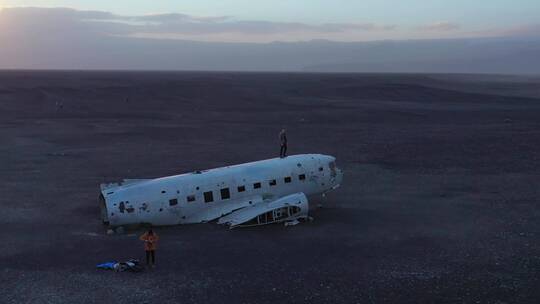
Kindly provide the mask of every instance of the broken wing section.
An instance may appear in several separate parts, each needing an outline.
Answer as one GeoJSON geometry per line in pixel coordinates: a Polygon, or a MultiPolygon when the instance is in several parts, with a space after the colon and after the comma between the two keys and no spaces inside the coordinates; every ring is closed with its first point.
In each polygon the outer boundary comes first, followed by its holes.
{"type": "Polygon", "coordinates": [[[240,209],[220,218],[218,221],[219,224],[226,224],[230,226],[230,228],[241,227],[255,226],[294,220],[307,218],[309,206],[307,196],[303,193],[295,193],[270,202],[264,201],[254,205],[240,209]]]}

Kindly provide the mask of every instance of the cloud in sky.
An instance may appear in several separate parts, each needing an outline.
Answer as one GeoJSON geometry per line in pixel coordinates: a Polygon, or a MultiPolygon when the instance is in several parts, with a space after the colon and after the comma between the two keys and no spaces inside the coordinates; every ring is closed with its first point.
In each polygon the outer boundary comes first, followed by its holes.
{"type": "Polygon", "coordinates": [[[282,22],[259,20],[240,20],[231,16],[196,16],[178,13],[169,13],[133,16],[114,14],[109,12],[92,10],[87,11],[65,8],[13,7],[0,10],[0,35],[10,34],[33,35],[40,38],[57,35],[74,39],[78,36],[89,35],[134,37],[143,38],[190,40],[220,42],[241,42],[264,43],[279,41],[289,42],[321,39],[339,41],[361,41],[480,37],[508,36],[538,32],[538,26],[533,25],[510,28],[497,28],[471,31],[465,26],[449,20],[414,26],[405,26],[397,24],[379,24],[367,21],[343,23],[327,23],[313,24],[298,22],[282,22]]]}
{"type": "Polygon", "coordinates": [[[150,38],[170,38],[200,40],[212,40],[213,36],[219,41],[220,37],[227,38],[241,42],[270,42],[276,40],[308,40],[312,39],[367,40],[375,38],[377,35],[396,31],[397,26],[392,24],[377,24],[368,22],[311,24],[296,22],[279,22],[259,20],[240,20],[227,16],[196,16],[174,13],[133,16],[124,16],[101,11],[83,11],[67,8],[6,8],[0,12],[0,21],[9,29],[15,30],[20,29],[31,32],[54,28],[64,28],[64,32],[68,33],[78,31],[88,33],[123,36],[134,36],[150,38]]]}
{"type": "Polygon", "coordinates": [[[14,7],[0,10],[0,35],[16,35],[32,37],[37,39],[70,37],[72,39],[89,35],[161,39],[206,41],[213,42],[232,42],[265,43],[277,41],[289,42],[315,40],[319,39],[348,42],[359,41],[424,39],[484,37],[503,36],[532,35],[540,32],[539,25],[526,25],[509,28],[491,28],[470,30],[464,25],[449,21],[443,21],[413,26],[407,26],[396,24],[379,24],[367,21],[343,23],[327,23],[313,24],[298,22],[282,22],[259,20],[241,20],[231,16],[196,16],[178,13],[169,13],[145,15],[121,15],[103,11],[66,8],[14,7]]]}
{"type": "Polygon", "coordinates": [[[445,21],[441,22],[438,22],[426,25],[420,26],[419,29],[425,31],[430,31],[441,32],[452,31],[460,29],[460,25],[456,23],[445,21]]]}
{"type": "Polygon", "coordinates": [[[237,20],[228,16],[216,16],[204,17],[175,13],[134,16],[123,16],[101,11],[82,11],[66,8],[7,8],[2,11],[0,15],[4,21],[13,23],[13,26],[31,26],[40,23],[71,25],[80,29],[84,28],[105,34],[120,35],[157,34],[156,38],[163,34],[194,35],[211,35],[227,33],[243,34],[247,39],[250,35],[281,34],[285,35],[289,33],[308,33],[314,36],[330,35],[347,32],[351,33],[392,31],[396,29],[396,25],[376,24],[367,22],[361,23],[342,23],[310,24],[295,22],[275,22],[259,20],[237,20]]]}

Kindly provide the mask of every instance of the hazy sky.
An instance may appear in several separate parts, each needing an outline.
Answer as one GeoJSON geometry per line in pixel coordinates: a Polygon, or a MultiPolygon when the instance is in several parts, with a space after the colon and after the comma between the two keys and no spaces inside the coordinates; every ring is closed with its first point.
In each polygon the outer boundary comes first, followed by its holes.
{"type": "Polygon", "coordinates": [[[248,70],[288,70],[407,71],[540,73],[540,0],[194,0],[190,1],[152,0],[0,0],[0,68],[55,69],[137,69],[248,70]]]}
{"type": "Polygon", "coordinates": [[[340,22],[367,22],[412,25],[419,23],[427,23],[444,21],[462,23],[472,27],[481,26],[508,26],[539,22],[540,16],[540,1],[536,0],[188,0],[80,0],[76,1],[62,0],[0,0],[6,6],[68,7],[89,10],[101,10],[126,15],[138,15],[156,13],[182,13],[195,15],[214,16],[225,15],[243,19],[250,19],[274,21],[289,21],[315,23],[340,22]]]}
{"type": "Polygon", "coordinates": [[[243,41],[250,42],[287,41],[317,39],[325,39],[347,41],[357,41],[389,39],[443,38],[486,36],[497,35],[502,32],[513,31],[540,24],[540,0],[293,0],[163,0],[158,1],[140,0],[81,0],[77,1],[59,0],[0,0],[0,7],[26,6],[47,7],[67,7],[79,10],[99,10],[123,16],[138,16],[152,14],[177,13],[200,17],[228,17],[226,26],[233,21],[296,23],[311,25],[334,24],[361,25],[356,27],[350,26],[332,31],[301,28],[264,34],[265,37],[242,34],[236,28],[209,33],[198,33],[194,35],[162,30],[157,33],[138,33],[134,35],[147,37],[176,38],[187,38],[210,41],[243,41]]]}

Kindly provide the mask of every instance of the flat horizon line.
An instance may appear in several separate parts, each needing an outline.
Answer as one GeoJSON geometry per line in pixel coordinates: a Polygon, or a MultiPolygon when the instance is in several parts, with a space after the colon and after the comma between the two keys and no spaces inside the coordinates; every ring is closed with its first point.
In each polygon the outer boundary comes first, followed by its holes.
{"type": "Polygon", "coordinates": [[[302,71],[294,70],[286,71],[260,70],[262,71],[244,70],[171,70],[149,69],[71,69],[70,68],[66,69],[42,69],[38,68],[34,69],[19,68],[0,68],[0,73],[9,72],[36,72],[40,73],[44,72],[71,73],[75,72],[84,73],[97,73],[101,72],[114,73],[159,73],[168,74],[194,73],[205,74],[209,73],[224,74],[302,74],[356,75],[453,75],[458,76],[463,75],[476,76],[503,76],[526,77],[540,77],[540,73],[522,73],[518,74],[506,73],[489,73],[477,72],[473,73],[459,72],[366,72],[343,72],[321,71],[302,71]]]}

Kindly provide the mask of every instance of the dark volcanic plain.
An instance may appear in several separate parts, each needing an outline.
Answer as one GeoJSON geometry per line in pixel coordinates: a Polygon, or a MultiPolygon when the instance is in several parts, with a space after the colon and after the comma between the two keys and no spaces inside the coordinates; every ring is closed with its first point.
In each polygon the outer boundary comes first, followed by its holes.
{"type": "Polygon", "coordinates": [[[540,217],[538,184],[540,180],[540,77],[452,75],[190,73],[59,72],[0,71],[0,287],[0,303],[538,303],[540,299],[540,217]],[[157,269],[137,274],[95,270],[95,264],[113,259],[144,258],[138,230],[129,230],[123,234],[108,235],[100,221],[97,200],[100,182],[131,178],[156,177],[274,157],[278,154],[277,134],[283,125],[288,131],[290,153],[322,153],[334,155],[345,173],[343,186],[325,199],[323,207],[312,212],[315,221],[292,227],[278,225],[232,230],[213,224],[205,224],[158,228],[161,237],[157,269]],[[55,102],[62,102],[64,107],[57,112],[55,102]]]}

